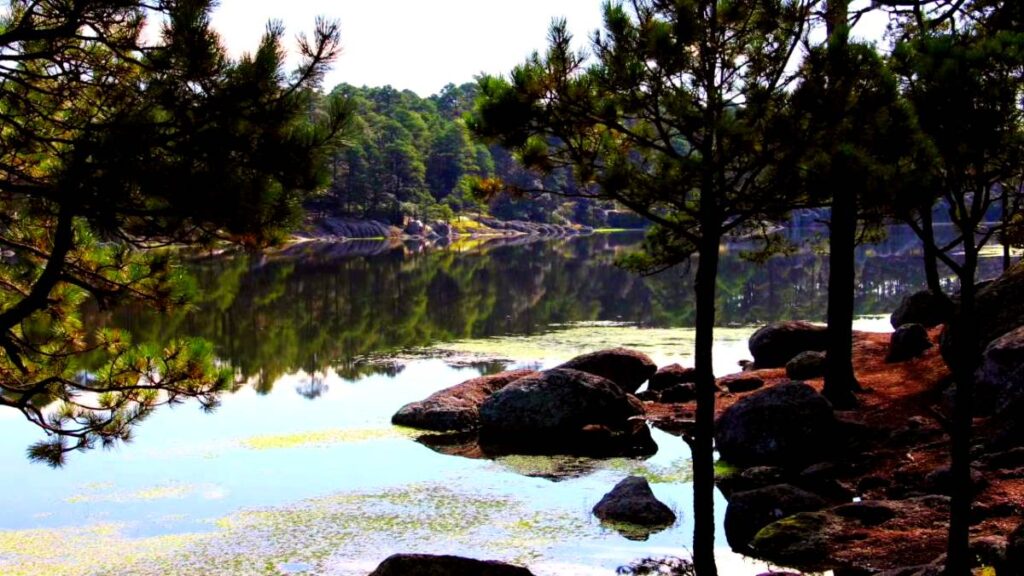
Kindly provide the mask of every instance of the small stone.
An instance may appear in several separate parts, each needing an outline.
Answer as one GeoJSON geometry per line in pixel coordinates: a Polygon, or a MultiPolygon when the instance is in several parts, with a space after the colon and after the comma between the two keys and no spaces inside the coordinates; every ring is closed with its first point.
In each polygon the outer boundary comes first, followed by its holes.
{"type": "Polygon", "coordinates": [[[684,403],[694,401],[696,397],[696,388],[694,384],[690,383],[685,383],[676,385],[664,390],[661,394],[660,402],[665,403],[684,403]]]}
{"type": "Polygon", "coordinates": [[[924,327],[919,324],[904,324],[895,330],[890,337],[890,345],[888,354],[885,361],[889,363],[903,362],[918,357],[933,346],[924,327]]]}
{"type": "Polygon", "coordinates": [[[765,384],[763,380],[755,376],[741,376],[741,377],[722,379],[719,384],[723,386],[731,393],[742,393],[749,392],[763,388],[765,384]]]}
{"type": "Polygon", "coordinates": [[[658,369],[656,373],[651,377],[648,383],[648,390],[657,391],[663,391],[680,384],[691,383],[696,383],[696,370],[693,368],[685,368],[678,364],[672,364],[658,369]]]}

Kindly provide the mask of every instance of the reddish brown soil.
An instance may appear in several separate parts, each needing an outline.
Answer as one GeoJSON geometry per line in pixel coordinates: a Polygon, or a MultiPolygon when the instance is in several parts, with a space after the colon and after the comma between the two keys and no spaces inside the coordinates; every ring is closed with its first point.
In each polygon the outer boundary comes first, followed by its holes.
{"type": "MultiPolygon", "coordinates": [[[[897,364],[885,364],[890,334],[857,333],[855,337],[854,362],[858,379],[867,392],[858,395],[861,404],[857,410],[837,413],[843,421],[861,423],[877,433],[870,444],[860,446],[854,453],[836,461],[843,465],[836,479],[866,500],[897,500],[901,491],[909,494],[925,492],[924,479],[932,471],[949,463],[949,440],[943,426],[949,415],[949,405],[943,394],[949,383],[950,374],[935,345],[920,358],[897,364]],[[870,482],[880,487],[868,488],[870,482]]],[[[876,527],[859,527],[836,536],[835,561],[863,566],[868,564],[877,569],[929,563],[942,555],[945,549],[946,523],[944,511],[930,513],[888,522],[876,527]]],[[[1022,520],[1024,501],[1024,470],[984,471],[988,484],[974,500],[978,518],[972,529],[972,541],[1004,539],[1022,520]]],[[[693,418],[694,404],[660,404],[647,402],[646,407],[650,421],[667,429],[685,429],[693,418]]],[[[784,369],[769,369],[743,373],[758,376],[770,386],[787,381],[784,369]]],[[[995,424],[984,419],[975,419],[975,442],[981,444],[993,432],[995,424]]],[[[720,393],[716,408],[718,414],[747,394],[720,393]]],[[[807,382],[820,390],[823,382],[817,379],[807,382]]],[[[930,332],[932,341],[937,342],[940,328],[930,332]]]]}

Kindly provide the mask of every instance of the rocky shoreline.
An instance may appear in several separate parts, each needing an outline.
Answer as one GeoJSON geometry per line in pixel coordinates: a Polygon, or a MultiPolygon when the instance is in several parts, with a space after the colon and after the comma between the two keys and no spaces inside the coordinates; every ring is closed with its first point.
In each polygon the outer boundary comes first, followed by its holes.
{"type": "MultiPolygon", "coordinates": [[[[823,327],[803,322],[785,322],[765,327],[750,338],[751,361],[742,372],[719,378],[715,442],[721,456],[717,482],[729,502],[725,522],[729,544],[739,552],[807,571],[833,570],[836,575],[926,576],[941,571],[949,506],[949,437],[946,431],[951,411],[951,375],[940,350],[949,310],[937,310],[920,294],[911,296],[893,316],[894,333],[856,333],[853,352],[857,378],[866,389],[856,410],[836,411],[821,394],[823,355],[819,349],[823,327]]],[[[693,372],[676,364],[659,369],[645,355],[622,348],[589,353],[546,372],[509,373],[471,380],[404,407],[395,416],[394,423],[447,432],[420,440],[437,451],[482,459],[509,452],[643,456],[645,422],[686,439],[693,423],[693,372]]],[[[981,326],[997,326],[986,333],[984,360],[977,377],[987,401],[980,406],[974,428],[974,497],[971,544],[979,568],[993,569],[998,576],[1020,576],[1024,570],[1024,431],[1020,418],[1024,394],[1024,311],[1016,302],[998,303],[1011,295],[1024,293],[1024,264],[1018,266],[980,291],[981,326]]],[[[669,520],[655,502],[627,498],[598,508],[603,515],[611,508],[630,525],[654,517],[650,531],[669,520]]],[[[646,494],[639,480],[628,481],[633,493],[646,494]]]]}
{"type": "Polygon", "coordinates": [[[471,218],[462,217],[453,222],[438,221],[428,222],[413,219],[406,222],[402,228],[379,221],[338,217],[321,217],[309,216],[301,229],[292,234],[292,242],[334,242],[350,240],[393,239],[429,241],[442,244],[463,237],[497,237],[533,236],[544,238],[558,238],[592,233],[593,229],[585,226],[563,225],[522,221],[506,221],[480,216],[471,218]]]}

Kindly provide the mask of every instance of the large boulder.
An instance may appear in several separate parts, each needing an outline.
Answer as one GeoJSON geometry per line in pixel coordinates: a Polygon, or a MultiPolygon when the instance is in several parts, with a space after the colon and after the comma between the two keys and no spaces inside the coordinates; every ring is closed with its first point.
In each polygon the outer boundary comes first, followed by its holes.
{"type": "Polygon", "coordinates": [[[715,442],[723,460],[737,465],[777,465],[788,466],[812,463],[820,460],[835,449],[837,423],[831,404],[809,385],[797,382],[790,382],[762,390],[745,397],[724,411],[716,423],[715,442]]]}
{"type": "Polygon", "coordinates": [[[741,551],[746,550],[753,537],[764,527],[781,519],[800,512],[818,511],[827,507],[828,503],[819,496],[788,484],[781,484],[732,494],[725,514],[724,525],[728,542],[733,549],[741,551]]]}
{"type": "Polygon", "coordinates": [[[511,439],[517,436],[531,436],[570,432],[574,433],[589,425],[605,426],[615,429],[625,428],[628,418],[644,414],[643,404],[610,380],[590,373],[564,368],[556,368],[519,379],[490,395],[480,406],[482,432],[511,439]]]}
{"type": "Polygon", "coordinates": [[[982,361],[975,374],[975,407],[984,412],[1003,409],[1024,395],[1024,325],[994,340],[984,351],[982,361]]]}
{"type": "Polygon", "coordinates": [[[890,337],[890,347],[885,361],[891,363],[902,362],[919,356],[932,347],[927,331],[923,325],[915,323],[908,323],[902,325],[895,330],[890,337]]]}
{"type": "Polygon", "coordinates": [[[477,427],[480,423],[479,408],[487,397],[518,379],[535,374],[534,370],[522,369],[472,379],[437,392],[423,400],[407,404],[398,410],[392,417],[392,424],[434,431],[458,431],[477,427]]]}
{"type": "Polygon", "coordinates": [[[532,576],[531,572],[525,568],[494,561],[485,561],[455,556],[418,554],[395,554],[384,560],[369,576],[532,576]]]}
{"type": "Polygon", "coordinates": [[[650,357],[641,352],[620,347],[585,354],[574,358],[556,368],[577,370],[605,378],[612,381],[626,392],[633,393],[657,371],[657,367],[650,357]]]}
{"type": "Polygon", "coordinates": [[[976,309],[975,315],[980,333],[980,349],[984,349],[992,341],[1013,330],[1024,325],[1024,298],[1020,298],[1024,291],[1024,262],[1020,262],[1000,277],[980,288],[977,294],[976,309]]]}
{"type": "Polygon", "coordinates": [[[659,392],[666,390],[680,384],[696,383],[696,370],[693,368],[684,368],[680,364],[677,363],[659,368],[650,378],[648,384],[648,390],[659,392]]]}
{"type": "Polygon", "coordinates": [[[793,358],[802,352],[809,351],[825,351],[827,338],[825,338],[828,328],[803,321],[786,321],[768,325],[756,331],[749,339],[748,346],[757,368],[773,368],[782,367],[793,358]]]}
{"type": "Polygon", "coordinates": [[[914,323],[929,328],[945,323],[950,319],[953,312],[953,305],[950,299],[943,294],[936,294],[929,290],[923,290],[905,297],[895,311],[891,314],[890,323],[894,329],[907,324],[914,323]]]}
{"type": "Polygon", "coordinates": [[[826,363],[826,353],[812,350],[799,353],[785,364],[787,378],[794,380],[807,380],[822,377],[824,374],[826,363]]]}
{"type": "Polygon", "coordinates": [[[646,479],[639,476],[630,476],[621,481],[594,506],[593,511],[595,516],[606,522],[623,523],[655,528],[669,526],[675,522],[676,516],[670,508],[655,497],[646,479]]]}

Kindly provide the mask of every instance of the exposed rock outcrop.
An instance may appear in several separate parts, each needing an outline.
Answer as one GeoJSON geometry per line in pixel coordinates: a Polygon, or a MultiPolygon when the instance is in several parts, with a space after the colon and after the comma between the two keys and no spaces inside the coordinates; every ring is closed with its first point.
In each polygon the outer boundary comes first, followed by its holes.
{"type": "Polygon", "coordinates": [[[676,363],[659,368],[650,378],[648,384],[648,390],[660,392],[668,389],[679,384],[696,383],[696,370],[693,368],[685,368],[676,363]]]}
{"type": "Polygon", "coordinates": [[[947,296],[933,293],[929,290],[923,290],[909,295],[903,299],[897,308],[890,316],[890,323],[894,329],[909,323],[919,324],[927,328],[934,327],[945,323],[951,318],[953,311],[953,304],[947,296]]]}
{"type": "Polygon", "coordinates": [[[790,382],[762,390],[743,398],[723,412],[716,423],[715,443],[724,461],[741,465],[799,465],[818,461],[836,449],[836,421],[831,404],[813,388],[803,383],[790,382]]]}
{"type": "Polygon", "coordinates": [[[407,404],[397,411],[392,418],[393,424],[434,431],[456,431],[474,428],[480,425],[479,407],[488,396],[519,379],[537,373],[533,370],[521,369],[472,379],[437,392],[423,400],[407,404]]]}
{"type": "Polygon", "coordinates": [[[556,368],[577,370],[605,378],[615,383],[625,392],[633,393],[657,371],[657,367],[650,357],[641,352],[620,347],[593,352],[578,356],[562,364],[556,368]]]}
{"type": "Polygon", "coordinates": [[[642,404],[608,379],[578,370],[556,368],[517,380],[490,395],[480,406],[481,424],[486,431],[508,434],[523,434],[577,430],[586,425],[622,426],[630,417],[644,414],[642,404]]]}
{"type": "Polygon", "coordinates": [[[827,507],[828,503],[819,496],[788,484],[782,484],[731,494],[724,521],[726,535],[730,545],[736,550],[745,550],[752,539],[762,528],[781,519],[800,512],[817,511],[827,507]]]}
{"type": "Polygon", "coordinates": [[[803,321],[787,321],[768,325],[758,330],[750,337],[748,345],[750,351],[754,358],[755,367],[759,369],[782,367],[793,358],[802,352],[809,351],[823,351],[826,347],[826,327],[803,321]]]}
{"type": "Polygon", "coordinates": [[[927,331],[923,325],[915,323],[906,323],[897,328],[891,335],[889,351],[885,361],[890,363],[903,362],[918,357],[933,346],[929,338],[927,331]]]}
{"type": "Polygon", "coordinates": [[[990,343],[983,353],[982,362],[975,374],[975,404],[977,409],[984,412],[999,411],[1004,409],[1019,398],[1024,397],[1024,325],[1007,333],[990,343]]]}
{"type": "Polygon", "coordinates": [[[806,351],[800,353],[787,362],[785,366],[787,377],[794,380],[807,380],[822,377],[825,371],[826,355],[824,352],[816,351],[806,351]]]}

